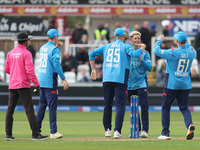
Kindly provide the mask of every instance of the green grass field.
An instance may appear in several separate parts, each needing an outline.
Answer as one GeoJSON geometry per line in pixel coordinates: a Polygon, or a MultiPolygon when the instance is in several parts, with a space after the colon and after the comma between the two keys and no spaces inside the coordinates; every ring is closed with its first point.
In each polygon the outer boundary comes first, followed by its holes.
{"type": "MultiPolygon", "coordinates": [[[[193,121],[196,127],[195,134],[195,138],[192,140],[185,140],[187,130],[184,124],[183,118],[181,113],[177,112],[171,113],[171,123],[170,127],[171,133],[171,140],[167,141],[157,140],[157,138],[161,133],[162,126],[161,125],[161,113],[156,112],[152,112],[149,114],[150,122],[150,127],[148,137],[147,139],[132,139],[128,138],[130,131],[130,126],[129,124],[130,116],[129,112],[126,112],[124,123],[122,131],[122,139],[104,138],[104,130],[103,126],[102,121],[103,112],[59,112],[57,113],[58,127],[58,131],[64,135],[64,138],[56,140],[54,139],[48,139],[44,141],[31,141],[31,132],[26,116],[24,112],[15,112],[14,117],[13,132],[13,136],[17,139],[14,141],[6,141],[5,134],[5,112],[0,112],[0,150],[56,150],[112,150],[126,150],[131,149],[138,150],[136,149],[147,150],[163,150],[161,149],[170,150],[189,150],[187,149],[195,150],[200,149],[200,118],[199,120],[200,113],[192,113],[193,121]]],[[[42,134],[49,136],[49,131],[48,112],[47,112],[43,123],[42,134]]],[[[114,127],[114,117],[115,113],[113,113],[113,129],[114,127]]]]}

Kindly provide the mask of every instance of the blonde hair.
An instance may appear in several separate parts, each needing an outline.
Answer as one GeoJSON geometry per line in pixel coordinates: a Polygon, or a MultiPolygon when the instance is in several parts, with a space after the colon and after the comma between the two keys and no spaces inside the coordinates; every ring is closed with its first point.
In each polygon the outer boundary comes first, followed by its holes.
{"type": "Polygon", "coordinates": [[[141,36],[141,33],[137,31],[132,31],[129,36],[129,38],[131,38],[135,35],[137,35],[141,36]]]}

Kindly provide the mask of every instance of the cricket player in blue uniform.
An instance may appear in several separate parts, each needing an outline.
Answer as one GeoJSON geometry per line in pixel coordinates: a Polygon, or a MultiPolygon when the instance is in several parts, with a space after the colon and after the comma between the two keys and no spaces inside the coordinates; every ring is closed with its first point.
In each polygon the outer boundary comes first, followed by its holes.
{"type": "Polygon", "coordinates": [[[104,102],[105,106],[104,108],[103,123],[105,130],[105,136],[107,137],[111,137],[112,135],[111,127],[112,127],[111,123],[112,119],[112,107],[113,99],[115,96],[116,110],[115,123],[114,134],[114,138],[121,138],[121,130],[123,122],[125,111],[126,99],[126,95],[125,91],[127,90],[127,85],[129,73],[130,65],[130,57],[132,56],[139,57],[142,53],[146,47],[144,44],[140,44],[141,48],[137,50],[134,50],[131,46],[124,43],[123,42],[125,39],[125,34],[126,34],[122,28],[117,28],[114,32],[114,36],[116,37],[116,41],[105,45],[95,49],[89,53],[89,57],[90,63],[92,69],[91,74],[91,78],[92,80],[96,80],[95,55],[96,56],[103,55],[104,59],[103,66],[103,80],[104,102]]]}
{"type": "Polygon", "coordinates": [[[190,111],[188,108],[189,94],[191,88],[192,90],[191,79],[191,66],[192,62],[196,55],[196,50],[191,46],[187,43],[187,37],[185,33],[183,32],[178,32],[178,33],[174,35],[174,37],[178,47],[177,49],[171,48],[173,49],[163,50],[159,47],[164,39],[164,35],[162,35],[158,36],[157,41],[154,48],[154,54],[165,59],[166,59],[166,70],[165,83],[163,95],[162,110],[162,124],[163,128],[161,136],[158,137],[158,139],[165,140],[170,140],[169,128],[170,122],[170,110],[172,103],[176,97],[179,107],[179,108],[184,118],[185,126],[187,127],[188,131],[186,137],[188,140],[193,138],[194,137],[194,133],[195,127],[192,122],[192,119],[190,111]]]}
{"type": "Polygon", "coordinates": [[[37,114],[37,120],[39,131],[40,133],[41,131],[42,123],[47,105],[49,107],[49,111],[50,133],[50,138],[58,139],[63,137],[63,135],[58,132],[57,131],[57,126],[56,119],[57,121],[56,111],[57,113],[58,94],[57,90],[58,84],[58,74],[64,83],[64,90],[67,90],[69,85],[68,84],[66,79],[63,73],[62,69],[60,65],[60,49],[57,47],[63,44],[59,40],[58,42],[58,37],[62,35],[58,33],[56,29],[50,29],[47,33],[49,40],[46,44],[41,47],[39,51],[40,59],[40,64],[39,69],[38,78],[40,85],[40,95],[39,106],[37,114]]]}
{"type": "MultiPolygon", "coordinates": [[[[128,98],[130,103],[130,97],[133,95],[138,95],[139,102],[141,109],[141,113],[142,123],[143,127],[141,132],[141,123],[139,120],[139,136],[143,138],[147,138],[148,134],[149,126],[149,122],[148,103],[148,86],[147,71],[151,72],[152,70],[152,65],[150,56],[148,51],[145,50],[139,58],[131,57],[130,66],[130,72],[128,82],[128,88],[127,86],[128,94],[128,98]]],[[[130,33],[129,37],[133,47],[136,51],[139,48],[138,45],[141,44],[141,33],[137,31],[134,31],[130,33]]]]}

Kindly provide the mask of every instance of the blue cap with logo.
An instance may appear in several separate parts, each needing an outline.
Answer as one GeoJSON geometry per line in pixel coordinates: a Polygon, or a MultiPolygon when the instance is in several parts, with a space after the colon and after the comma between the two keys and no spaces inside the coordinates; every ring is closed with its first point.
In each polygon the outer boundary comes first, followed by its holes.
{"type": "Polygon", "coordinates": [[[47,32],[47,35],[49,38],[53,38],[57,36],[59,36],[59,37],[63,35],[57,33],[59,32],[55,29],[51,29],[47,32]]]}
{"type": "Polygon", "coordinates": [[[181,31],[177,33],[174,35],[174,39],[175,37],[178,41],[179,42],[184,42],[184,40],[187,41],[187,35],[183,32],[181,31]]]}
{"type": "Polygon", "coordinates": [[[126,34],[126,32],[121,28],[117,28],[116,30],[115,28],[114,35],[115,37],[119,37],[126,34]]]}

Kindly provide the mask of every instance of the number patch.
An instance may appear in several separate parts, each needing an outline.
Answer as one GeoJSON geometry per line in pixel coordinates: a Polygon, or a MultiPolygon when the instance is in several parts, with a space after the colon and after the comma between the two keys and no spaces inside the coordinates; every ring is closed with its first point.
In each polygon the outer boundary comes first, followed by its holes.
{"type": "Polygon", "coordinates": [[[42,67],[46,68],[47,67],[47,63],[48,55],[46,54],[41,53],[40,56],[40,66],[38,67],[42,67]]]}
{"type": "Polygon", "coordinates": [[[179,59],[178,68],[177,66],[177,71],[182,72],[187,72],[190,60],[188,58],[187,62],[185,59],[179,59]]]}
{"type": "Polygon", "coordinates": [[[110,48],[109,50],[108,48],[107,55],[106,62],[120,62],[120,49],[114,49],[110,48]]]}

